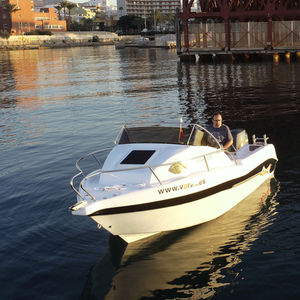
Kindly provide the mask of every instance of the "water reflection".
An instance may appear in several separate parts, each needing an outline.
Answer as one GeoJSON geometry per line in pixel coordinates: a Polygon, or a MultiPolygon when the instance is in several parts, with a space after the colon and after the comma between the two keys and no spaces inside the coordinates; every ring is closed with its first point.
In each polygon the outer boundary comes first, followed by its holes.
{"type": "Polygon", "coordinates": [[[218,219],[192,228],[160,234],[131,244],[126,247],[125,243],[116,237],[111,238],[110,250],[92,269],[82,295],[82,300],[93,297],[100,299],[126,299],[139,299],[143,297],[157,299],[177,299],[189,297],[193,299],[205,299],[210,298],[218,292],[218,288],[228,285],[233,280],[238,281],[243,279],[240,272],[235,272],[231,269],[242,261],[244,253],[250,249],[252,244],[273,221],[276,214],[276,203],[274,199],[279,189],[279,183],[274,179],[263,185],[233,209],[218,219]]]}
{"type": "Polygon", "coordinates": [[[116,67],[114,61],[116,57],[115,52],[101,49],[71,48],[73,49],[57,49],[1,52],[0,57],[1,84],[0,101],[1,114],[0,125],[0,145],[13,146],[28,143],[33,144],[37,143],[36,138],[42,136],[48,124],[51,124],[50,131],[61,122],[68,113],[80,111],[87,107],[83,102],[79,108],[69,103],[78,100],[84,101],[90,98],[103,98],[109,95],[118,94],[117,82],[118,74],[115,74],[116,67]],[[62,118],[59,113],[63,114],[62,118]]]}
{"type": "Polygon", "coordinates": [[[166,51],[158,51],[154,49],[142,49],[130,48],[119,51],[120,59],[120,68],[123,90],[124,96],[128,97],[137,97],[149,100],[153,97],[156,92],[160,92],[161,100],[165,100],[162,96],[165,91],[177,87],[172,82],[172,77],[176,77],[176,73],[170,70],[170,64],[176,64],[174,53],[166,51]]]}
{"type": "Polygon", "coordinates": [[[14,97],[10,97],[7,93],[8,92],[15,89],[14,69],[10,59],[10,52],[8,51],[0,51],[0,75],[1,73],[0,80],[0,108],[3,109],[10,107],[15,105],[15,99],[14,97]]]}
{"type": "Polygon", "coordinates": [[[211,115],[213,111],[219,110],[223,112],[223,116],[228,122],[235,121],[244,121],[256,119],[264,119],[267,111],[269,116],[276,116],[284,114],[290,114],[300,111],[300,90],[296,87],[300,85],[300,79],[297,75],[300,71],[300,65],[295,62],[288,65],[284,64],[274,64],[271,62],[259,62],[261,63],[239,64],[228,63],[216,64],[211,63],[191,64],[187,64],[177,63],[179,100],[181,101],[182,109],[191,123],[199,120],[201,121],[211,115]]]}

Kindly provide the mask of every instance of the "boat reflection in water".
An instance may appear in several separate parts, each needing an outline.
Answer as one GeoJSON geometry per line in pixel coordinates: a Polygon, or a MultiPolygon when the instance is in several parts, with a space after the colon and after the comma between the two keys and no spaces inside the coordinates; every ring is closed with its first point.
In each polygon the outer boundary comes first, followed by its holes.
{"type": "Polygon", "coordinates": [[[118,237],[110,237],[110,251],[99,261],[92,268],[82,295],[82,299],[94,298],[99,299],[138,299],[144,297],[153,297],[159,299],[178,299],[182,298],[203,299],[210,298],[217,292],[218,288],[229,284],[232,279],[241,276],[238,272],[230,269],[242,261],[242,255],[251,248],[252,243],[263,233],[267,226],[271,225],[275,217],[277,204],[275,198],[279,190],[279,183],[273,178],[262,185],[254,192],[231,210],[217,219],[191,228],[158,234],[154,236],[128,245],[118,237]]]}

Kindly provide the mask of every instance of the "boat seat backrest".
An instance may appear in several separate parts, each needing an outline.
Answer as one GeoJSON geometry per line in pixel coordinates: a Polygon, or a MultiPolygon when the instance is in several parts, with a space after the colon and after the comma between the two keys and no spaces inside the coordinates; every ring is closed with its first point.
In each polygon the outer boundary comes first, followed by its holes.
{"type": "Polygon", "coordinates": [[[132,143],[132,139],[130,137],[129,130],[126,128],[124,128],[124,129],[119,140],[119,144],[127,144],[132,143]]]}
{"type": "Polygon", "coordinates": [[[244,145],[249,143],[248,139],[248,135],[246,131],[243,129],[232,129],[231,131],[233,138],[233,145],[236,151],[237,150],[238,150],[244,146],[244,145]]]}
{"type": "Polygon", "coordinates": [[[192,145],[196,146],[200,146],[204,144],[201,143],[203,142],[204,132],[200,130],[196,129],[194,134],[193,139],[192,145]]]}

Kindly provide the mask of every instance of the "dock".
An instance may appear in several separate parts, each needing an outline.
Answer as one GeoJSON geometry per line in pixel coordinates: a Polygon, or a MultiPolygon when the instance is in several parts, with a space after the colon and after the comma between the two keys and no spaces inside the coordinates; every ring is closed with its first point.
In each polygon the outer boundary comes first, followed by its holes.
{"type": "Polygon", "coordinates": [[[237,0],[227,1],[199,1],[199,5],[196,11],[191,9],[195,0],[183,0],[183,7],[182,11],[177,10],[176,27],[176,36],[177,52],[181,61],[194,61],[198,56],[200,60],[214,60],[218,59],[231,60],[241,59],[245,60],[258,59],[271,59],[285,57],[285,59],[298,59],[300,51],[300,6],[299,2],[294,0],[286,1],[275,0],[262,2],[258,0],[248,1],[241,1],[237,0]]]}
{"type": "Polygon", "coordinates": [[[284,48],[280,49],[274,49],[270,50],[262,49],[235,49],[231,50],[209,49],[204,50],[202,49],[190,49],[189,52],[181,53],[179,55],[180,61],[185,62],[194,62],[198,61],[203,62],[249,62],[264,61],[268,60],[277,62],[282,61],[288,62],[295,61],[300,61],[300,50],[291,48],[284,48]]]}

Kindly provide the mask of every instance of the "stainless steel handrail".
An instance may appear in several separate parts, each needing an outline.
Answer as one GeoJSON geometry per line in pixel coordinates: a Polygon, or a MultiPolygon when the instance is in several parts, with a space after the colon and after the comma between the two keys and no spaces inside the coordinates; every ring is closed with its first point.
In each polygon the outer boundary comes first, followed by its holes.
{"type": "Polygon", "coordinates": [[[99,161],[95,156],[96,153],[104,152],[105,151],[111,150],[114,148],[112,147],[108,148],[107,148],[92,152],[84,156],[83,156],[76,161],[75,165],[78,170],[84,174],[82,170],[79,165],[79,162],[91,156],[94,157],[94,158],[98,163],[100,167],[102,167],[99,161]]]}
{"type": "MultiPolygon", "coordinates": [[[[81,158],[76,162],[76,166],[80,172],[72,177],[70,181],[70,186],[83,200],[87,200],[74,186],[74,179],[82,174],[83,178],[80,184],[80,187],[95,201],[95,197],[86,190],[83,185],[86,180],[90,178],[98,175],[107,173],[124,172],[132,171],[136,170],[149,169],[161,186],[162,182],[154,171],[153,168],[163,167],[172,165],[178,163],[182,163],[183,161],[177,161],[169,163],[157,165],[145,166],[130,168],[119,169],[109,170],[99,170],[85,176],[78,164],[81,160],[90,156],[94,156],[93,154],[105,151],[111,149],[110,148],[106,149],[93,152],[81,158]]],[[[210,171],[208,162],[207,161],[207,157],[216,153],[223,152],[230,156],[237,166],[237,162],[235,156],[230,152],[226,150],[222,149],[218,149],[212,152],[191,158],[184,161],[191,161],[203,157],[207,170],[210,171]]]]}
{"type": "Polygon", "coordinates": [[[86,200],[82,194],[81,196],[81,194],[74,186],[74,179],[79,176],[82,175],[83,175],[81,171],[80,173],[79,173],[75,175],[71,178],[70,183],[71,188],[75,191],[78,196],[84,200],[86,200]]]}

